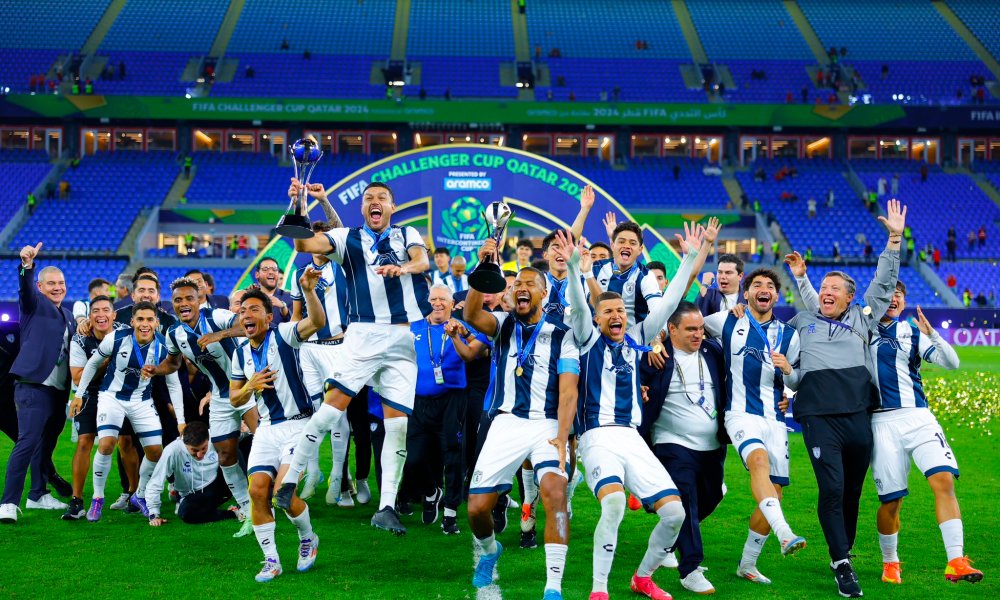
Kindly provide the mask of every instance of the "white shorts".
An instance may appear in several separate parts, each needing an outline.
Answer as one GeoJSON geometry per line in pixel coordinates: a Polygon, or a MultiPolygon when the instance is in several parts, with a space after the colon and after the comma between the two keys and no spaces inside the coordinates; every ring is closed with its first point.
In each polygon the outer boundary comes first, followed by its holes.
{"type": "Polygon", "coordinates": [[[226,440],[239,437],[241,426],[241,418],[243,413],[256,405],[252,398],[240,408],[233,407],[228,398],[218,398],[213,394],[209,407],[209,425],[212,444],[226,440]]]}
{"type": "Polygon", "coordinates": [[[634,428],[618,426],[605,426],[588,430],[579,438],[579,450],[587,483],[596,496],[602,487],[611,484],[621,484],[645,504],[654,504],[663,497],[681,494],[666,470],[634,428]]]}
{"type": "Polygon", "coordinates": [[[413,336],[408,326],[366,323],[351,323],[345,335],[341,363],[334,366],[333,372],[327,382],[352,397],[371,381],[375,390],[382,398],[384,404],[408,415],[412,413],[415,390],[415,383],[418,371],[413,336]]]}
{"type": "Polygon", "coordinates": [[[113,394],[106,392],[101,392],[98,397],[97,414],[97,435],[98,439],[110,437],[117,438],[119,434],[125,418],[129,419],[143,447],[162,445],[162,425],[152,401],[122,401],[115,398],[113,394]]]}
{"type": "Polygon", "coordinates": [[[277,424],[261,424],[255,432],[247,464],[247,475],[251,476],[255,473],[261,472],[269,474],[271,478],[275,478],[281,465],[291,463],[293,456],[293,451],[300,435],[309,419],[286,420],[277,424]]]}
{"type": "Polygon", "coordinates": [[[470,494],[484,494],[511,490],[513,477],[526,459],[531,460],[537,481],[541,481],[546,473],[553,473],[567,479],[567,474],[560,471],[558,450],[548,442],[558,435],[558,422],[553,419],[526,419],[502,412],[494,418],[475,466],[470,485],[470,494]]]}
{"type": "Polygon", "coordinates": [[[904,408],[897,410],[873,413],[871,422],[874,444],[872,458],[872,472],[880,502],[887,502],[909,495],[907,486],[911,458],[921,472],[927,477],[940,472],[950,472],[957,478],[959,471],[956,459],[942,429],[930,410],[922,408],[904,408]]]}
{"type": "Polygon", "coordinates": [[[323,402],[325,387],[325,382],[329,379],[340,369],[336,367],[342,363],[344,344],[335,345],[312,343],[307,342],[302,344],[299,350],[299,357],[303,383],[316,411],[323,402]]]}
{"type": "Polygon", "coordinates": [[[725,427],[746,468],[748,456],[755,450],[762,449],[767,452],[770,470],[770,479],[772,483],[784,486],[789,486],[789,454],[787,426],[782,422],[751,414],[726,411],[725,416],[725,427]]]}

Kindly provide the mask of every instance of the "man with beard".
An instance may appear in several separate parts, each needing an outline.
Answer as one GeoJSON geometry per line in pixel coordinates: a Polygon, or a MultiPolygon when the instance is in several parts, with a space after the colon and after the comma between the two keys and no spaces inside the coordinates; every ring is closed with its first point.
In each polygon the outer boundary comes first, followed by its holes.
{"type": "Polygon", "coordinates": [[[270,257],[264,257],[258,263],[255,272],[255,279],[260,289],[271,298],[274,314],[274,323],[287,322],[291,317],[291,310],[290,306],[293,300],[290,294],[280,287],[281,276],[277,261],[270,257]]]}
{"type": "Polygon", "coordinates": [[[718,257],[716,274],[708,273],[703,277],[700,295],[696,302],[703,315],[712,315],[720,311],[732,309],[737,303],[743,302],[739,293],[744,271],[744,262],[734,254],[724,254],[718,257]],[[716,281],[718,287],[711,287],[712,278],[716,281]]]}

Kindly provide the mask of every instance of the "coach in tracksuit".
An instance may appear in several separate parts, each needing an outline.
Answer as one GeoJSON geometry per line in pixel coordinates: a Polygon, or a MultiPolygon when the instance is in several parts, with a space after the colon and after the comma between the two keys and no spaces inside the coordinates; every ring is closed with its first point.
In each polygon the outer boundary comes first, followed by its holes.
{"type": "Polygon", "coordinates": [[[889,230],[888,242],[879,259],[875,277],[865,293],[865,308],[853,303],[856,283],[846,274],[835,270],[824,277],[818,296],[819,312],[800,312],[789,322],[797,331],[801,340],[800,379],[794,405],[794,417],[802,424],[803,434],[819,487],[818,514],[828,546],[841,595],[859,598],[861,590],[849,559],[856,533],[859,501],[872,450],[872,437],[869,413],[877,399],[873,376],[875,366],[868,342],[889,305],[897,281],[900,261],[899,250],[905,218],[897,200],[890,200],[887,217],[878,218],[889,230]]]}

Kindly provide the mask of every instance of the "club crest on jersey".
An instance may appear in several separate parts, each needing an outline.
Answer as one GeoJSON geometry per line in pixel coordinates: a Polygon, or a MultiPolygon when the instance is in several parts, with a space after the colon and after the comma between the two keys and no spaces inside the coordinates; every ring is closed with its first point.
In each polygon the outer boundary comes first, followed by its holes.
{"type": "Polygon", "coordinates": [[[191,473],[192,471],[192,466],[190,462],[189,461],[185,461],[182,468],[182,471],[186,473],[191,473]]]}
{"type": "Polygon", "coordinates": [[[473,475],[472,480],[472,484],[477,484],[481,482],[483,476],[483,472],[480,470],[476,470],[473,475]]]}
{"type": "Polygon", "coordinates": [[[878,490],[881,491],[883,490],[883,483],[881,479],[877,478],[875,480],[875,484],[878,490]]]}
{"type": "Polygon", "coordinates": [[[815,323],[808,324],[807,331],[805,331],[809,334],[815,334],[816,332],[816,327],[815,323]]]}
{"type": "Polygon", "coordinates": [[[592,478],[595,480],[599,480],[602,471],[600,466],[596,466],[592,471],[592,478]]]}
{"type": "Polygon", "coordinates": [[[821,448],[819,447],[813,447],[812,449],[812,453],[815,459],[819,460],[821,455],[821,448]]]}
{"type": "Polygon", "coordinates": [[[623,290],[626,294],[633,294],[635,289],[635,285],[633,282],[629,282],[624,285],[623,290]]]}
{"type": "Polygon", "coordinates": [[[750,347],[751,346],[745,346],[733,355],[738,356],[740,355],[753,358],[760,362],[765,364],[769,362],[766,352],[762,349],[750,347]]]}
{"type": "Polygon", "coordinates": [[[739,430],[734,437],[735,441],[739,442],[742,441],[745,436],[745,432],[743,430],[739,430]]]}

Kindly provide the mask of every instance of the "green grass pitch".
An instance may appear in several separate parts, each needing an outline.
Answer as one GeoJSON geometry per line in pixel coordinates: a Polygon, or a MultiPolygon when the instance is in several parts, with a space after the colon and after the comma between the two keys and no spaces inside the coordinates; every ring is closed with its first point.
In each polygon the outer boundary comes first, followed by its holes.
{"type": "MultiPolygon", "coordinates": [[[[273,583],[259,584],[252,581],[262,557],[254,538],[232,539],[235,523],[187,526],[175,519],[160,529],[150,528],[142,517],[108,510],[101,523],[62,522],[57,511],[26,511],[15,526],[0,526],[0,598],[194,598],[457,599],[478,597],[472,585],[472,540],[462,511],[459,520],[463,535],[445,538],[438,525],[422,526],[417,515],[403,519],[410,533],[402,539],[372,529],[368,523],[374,506],[343,509],[324,505],[322,488],[310,504],[314,527],[322,540],[316,568],[305,574],[295,572],[296,535],[284,516],[277,517],[277,542],[287,571],[273,583]]],[[[881,560],[874,524],[877,499],[870,478],[863,496],[855,563],[866,598],[993,598],[1000,594],[1000,559],[993,541],[1000,530],[1000,458],[997,437],[990,434],[999,405],[1000,350],[961,348],[962,369],[949,373],[927,366],[925,373],[930,397],[958,458],[962,476],[957,486],[965,528],[966,552],[987,577],[979,584],[950,584],[943,579],[945,556],[928,486],[916,469],[910,473],[910,495],[904,502],[899,552],[903,565],[903,586],[881,584],[881,560]]],[[[732,448],[726,465],[729,493],[715,514],[702,523],[709,579],[723,598],[837,598],[825,545],[816,515],[816,486],[800,436],[792,435],[792,484],[783,501],[786,517],[796,532],[808,538],[808,547],[795,557],[781,558],[776,540],[770,538],[758,566],[775,584],[757,587],[733,575],[747,532],[747,519],[753,507],[746,474],[732,448]]],[[[590,591],[592,534],[598,517],[598,505],[584,484],[576,491],[568,561],[564,581],[564,598],[585,599],[590,591]]],[[[516,514],[511,511],[511,527],[498,538],[508,547],[499,565],[499,596],[510,599],[540,598],[544,582],[544,550],[519,550],[516,514]]],[[[610,582],[610,598],[631,598],[628,582],[645,549],[653,518],[641,512],[628,512],[619,533],[619,546],[610,582]]],[[[653,578],[676,598],[695,598],[680,587],[675,570],[659,569],[653,578]]],[[[68,478],[72,447],[68,427],[57,451],[57,468],[68,478]]],[[[0,438],[0,472],[4,466],[12,443],[0,438]]],[[[115,473],[107,489],[118,491],[115,473]]],[[[325,465],[330,452],[327,444],[322,455],[325,465]]]]}

